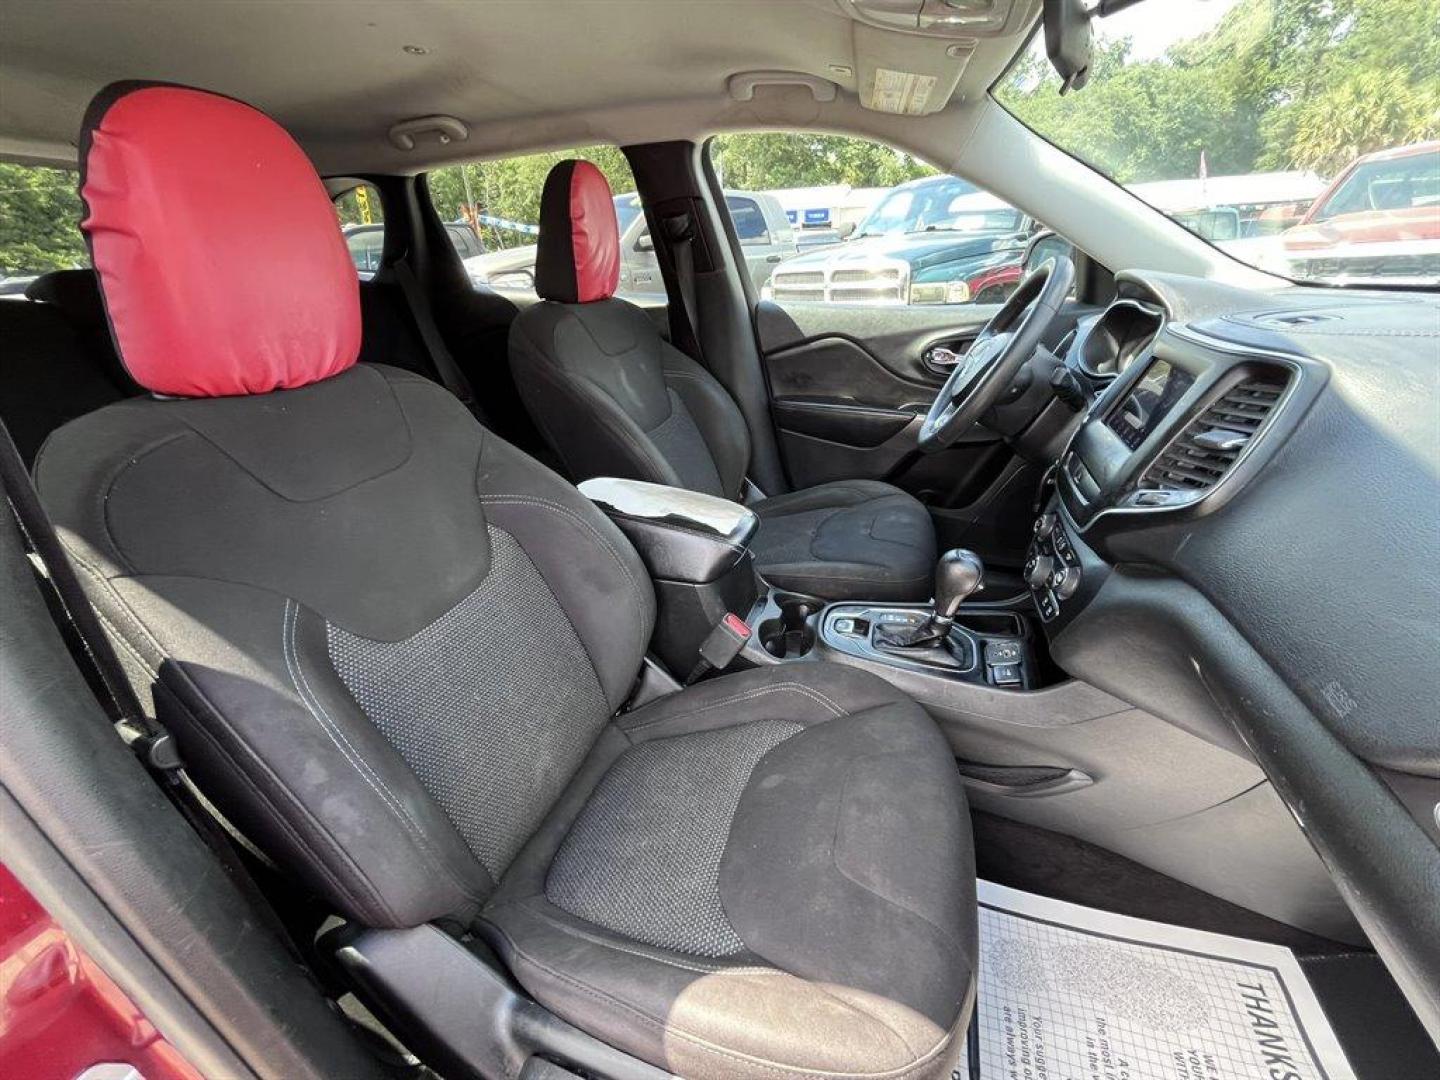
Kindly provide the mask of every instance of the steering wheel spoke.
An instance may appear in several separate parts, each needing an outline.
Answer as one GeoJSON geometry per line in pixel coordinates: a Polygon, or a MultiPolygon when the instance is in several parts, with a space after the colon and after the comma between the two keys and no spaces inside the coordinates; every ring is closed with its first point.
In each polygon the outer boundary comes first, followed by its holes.
{"type": "Polygon", "coordinates": [[[994,404],[1047,333],[1074,281],[1074,264],[1064,256],[1056,256],[1033,271],[978,334],[937,395],[921,429],[918,449],[932,453],[950,446],[994,404]]]}

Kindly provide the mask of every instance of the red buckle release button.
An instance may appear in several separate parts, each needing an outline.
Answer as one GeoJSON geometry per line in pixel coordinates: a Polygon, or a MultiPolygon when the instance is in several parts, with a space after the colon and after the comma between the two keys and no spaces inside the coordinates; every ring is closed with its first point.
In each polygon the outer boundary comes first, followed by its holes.
{"type": "Polygon", "coordinates": [[[733,613],[727,613],[722,620],[723,624],[734,633],[742,638],[747,639],[751,636],[752,630],[742,618],[733,613]]]}

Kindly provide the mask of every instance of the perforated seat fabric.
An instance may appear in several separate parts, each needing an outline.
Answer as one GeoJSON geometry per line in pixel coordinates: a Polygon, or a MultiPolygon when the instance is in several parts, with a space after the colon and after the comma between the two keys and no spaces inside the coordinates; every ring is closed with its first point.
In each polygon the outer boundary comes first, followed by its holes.
{"type": "MultiPolygon", "coordinates": [[[[481,427],[458,399],[423,377],[380,365],[353,365],[354,304],[320,304],[308,340],[275,326],[246,328],[266,362],[251,372],[244,341],[218,354],[207,349],[203,318],[173,356],[135,374],[201,388],[200,396],[132,398],[65,424],[36,461],[37,488],[142,698],[175,737],[191,778],[244,834],[329,910],[367,928],[409,928],[432,922],[487,935],[528,994],[581,1028],[655,1065],[693,1077],[942,1076],[954,1059],[974,972],[973,866],[963,790],[948,745],[924,712],[878,678],[815,662],[718,678],[622,714],[654,627],[654,593],[639,558],[615,526],[572,486],[481,427]],[[278,372],[297,386],[250,394],[243,385],[278,372]]],[[[174,124],[215,122],[215,100],[192,118],[169,86],[154,127],[132,100],[126,154],[169,143],[174,124]]],[[[166,158],[148,166],[197,174],[164,176],[173,198],[208,201],[207,170],[234,171],[254,151],[239,142],[194,165],[166,158]]],[[[122,362],[147,298],[98,262],[108,307],[129,305],[116,334],[122,362]]],[[[167,235],[140,224],[134,235],[163,279],[167,235]]],[[[354,273],[319,269],[309,289],[355,289],[354,273]]],[[[334,225],[324,193],[289,212],[334,225]]],[[[124,186],[109,188],[111,228],[125,223],[124,186]]],[[[286,233],[264,264],[289,266],[286,233]]],[[[220,215],[217,246],[234,227],[220,215]]]]}
{"type": "MultiPolygon", "coordinates": [[[[717,379],[662,338],[648,315],[613,294],[618,282],[616,220],[604,176],[584,162],[561,162],[550,172],[542,199],[536,286],[545,300],[522,311],[510,327],[510,361],[517,388],[538,428],[576,482],[595,476],[619,476],[674,486],[739,500],[750,456],[749,432],[737,405],[717,379]]],[[[929,597],[936,552],[934,527],[926,508],[910,494],[876,480],[816,486],[759,503],[762,525],[752,545],[760,574],[772,583],[828,599],[921,600],[929,597]]]]}
{"type": "Polygon", "coordinates": [[[571,1022],[686,1077],[945,1076],[957,1061],[977,948],[973,860],[963,788],[942,735],[920,708],[873,675],[825,663],[726,675],[619,718],[596,745],[575,783],[515,863],[482,913],[483,931],[533,993],[571,1022]]]}

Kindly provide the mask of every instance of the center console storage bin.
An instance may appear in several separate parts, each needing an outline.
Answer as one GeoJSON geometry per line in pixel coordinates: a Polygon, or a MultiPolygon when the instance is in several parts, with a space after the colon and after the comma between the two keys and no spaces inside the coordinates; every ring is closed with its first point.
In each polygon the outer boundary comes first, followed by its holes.
{"type": "Polygon", "coordinates": [[[761,592],[749,546],[760,522],[750,509],[731,501],[678,488],[627,479],[600,477],[581,482],[578,490],[602,509],[628,537],[650,572],[657,593],[657,619],[653,649],[674,675],[683,679],[697,663],[700,644],[728,611],[743,615],[751,609],[761,592]]]}

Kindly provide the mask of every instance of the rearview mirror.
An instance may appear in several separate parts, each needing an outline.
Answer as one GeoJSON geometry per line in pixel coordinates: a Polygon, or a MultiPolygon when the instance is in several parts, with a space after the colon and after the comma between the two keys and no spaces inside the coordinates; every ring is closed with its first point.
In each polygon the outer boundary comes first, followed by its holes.
{"type": "Polygon", "coordinates": [[[840,240],[847,240],[856,230],[856,223],[852,221],[848,221],[839,225],[836,231],[840,240]]]}
{"type": "Polygon", "coordinates": [[[1035,234],[1028,243],[1022,263],[1022,276],[1027,276],[1049,259],[1064,256],[1074,260],[1075,254],[1073,244],[1049,230],[1045,230],[1035,234]]]}
{"type": "Polygon", "coordinates": [[[1048,58],[1061,80],[1061,94],[1083,87],[1088,79],[1093,50],[1091,14],[1083,0],[1045,0],[1043,21],[1045,42],[1048,58]]]}

